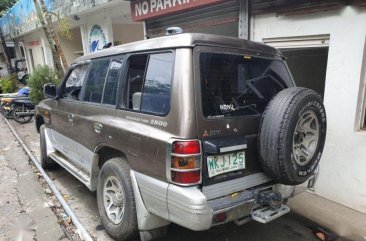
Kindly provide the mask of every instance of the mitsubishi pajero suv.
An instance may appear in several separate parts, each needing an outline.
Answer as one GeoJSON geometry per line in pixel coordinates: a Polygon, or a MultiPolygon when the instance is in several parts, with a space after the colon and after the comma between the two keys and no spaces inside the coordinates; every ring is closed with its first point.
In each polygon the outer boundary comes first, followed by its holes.
{"type": "Polygon", "coordinates": [[[72,65],[59,86],[48,84],[44,86],[45,99],[36,107],[36,128],[40,132],[41,152],[40,162],[44,168],[51,168],[58,164],[67,170],[93,191],[97,191],[97,201],[101,219],[109,236],[119,240],[128,240],[139,234],[142,240],[148,240],[161,235],[171,222],[193,230],[206,230],[232,221],[239,225],[251,220],[266,223],[288,212],[285,202],[294,194],[295,187],[313,177],[321,156],[326,136],[326,116],[321,97],[312,90],[296,87],[284,58],[278,50],[263,44],[235,38],[203,34],[185,33],[145,40],[110,48],[80,57],[72,65]]]}

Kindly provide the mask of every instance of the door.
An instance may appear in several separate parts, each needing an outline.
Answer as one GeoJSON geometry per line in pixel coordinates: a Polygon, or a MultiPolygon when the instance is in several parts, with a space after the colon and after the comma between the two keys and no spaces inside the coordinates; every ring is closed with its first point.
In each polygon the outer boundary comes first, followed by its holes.
{"type": "Polygon", "coordinates": [[[272,97],[285,88],[292,85],[292,81],[285,64],[278,56],[269,56],[263,57],[241,50],[198,46],[194,49],[195,83],[197,114],[196,113],[198,135],[203,144],[203,170],[202,177],[204,186],[213,184],[262,172],[259,161],[257,147],[257,137],[261,116],[272,97]]]}
{"type": "Polygon", "coordinates": [[[79,145],[79,157],[77,165],[84,169],[89,174],[91,174],[94,151],[98,146],[106,144],[109,137],[113,131],[111,124],[111,122],[115,114],[116,107],[119,90],[120,75],[123,64],[123,56],[118,56],[112,59],[110,58],[104,58],[91,61],[90,65],[90,70],[82,89],[81,102],[76,108],[76,112],[74,126],[80,134],[75,137],[75,139],[79,145]]]}
{"type": "Polygon", "coordinates": [[[84,65],[79,65],[71,69],[61,86],[60,91],[60,99],[55,101],[53,108],[51,110],[51,121],[50,138],[54,148],[60,152],[70,161],[75,162],[78,158],[78,152],[76,142],[76,138],[79,134],[76,130],[74,124],[76,106],[80,104],[80,91],[88,68],[88,64],[82,64],[84,65]]]}

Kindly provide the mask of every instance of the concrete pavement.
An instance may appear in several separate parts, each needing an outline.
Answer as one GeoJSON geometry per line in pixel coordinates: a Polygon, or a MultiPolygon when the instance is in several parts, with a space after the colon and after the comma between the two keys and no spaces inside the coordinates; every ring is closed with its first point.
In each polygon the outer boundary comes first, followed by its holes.
{"type": "Polygon", "coordinates": [[[42,241],[59,240],[66,240],[64,233],[59,224],[56,216],[48,205],[48,198],[41,185],[38,181],[38,177],[33,171],[27,155],[23,151],[19,144],[2,118],[0,118],[0,240],[15,240],[22,230],[26,237],[23,241],[34,240],[42,241]],[[25,228],[28,231],[24,232],[25,228]]]}

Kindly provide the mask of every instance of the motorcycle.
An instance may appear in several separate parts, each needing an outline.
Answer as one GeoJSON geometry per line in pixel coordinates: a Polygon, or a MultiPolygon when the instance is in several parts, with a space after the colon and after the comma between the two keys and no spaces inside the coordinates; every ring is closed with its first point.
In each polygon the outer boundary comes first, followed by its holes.
{"type": "Polygon", "coordinates": [[[12,116],[15,121],[21,124],[28,123],[33,118],[35,111],[35,105],[28,100],[30,99],[17,99],[13,102],[12,107],[12,116]]]}
{"type": "Polygon", "coordinates": [[[17,100],[29,100],[29,96],[28,98],[29,92],[29,88],[25,87],[21,87],[17,93],[0,94],[0,111],[4,116],[4,117],[8,119],[12,119],[13,117],[13,103],[17,100]]]}
{"type": "Polygon", "coordinates": [[[4,116],[4,117],[8,119],[12,119],[13,117],[13,112],[12,105],[14,101],[18,99],[20,100],[25,99],[29,99],[29,97],[25,96],[20,96],[22,97],[16,96],[8,96],[10,97],[2,98],[1,97],[0,104],[0,111],[4,116]]]}

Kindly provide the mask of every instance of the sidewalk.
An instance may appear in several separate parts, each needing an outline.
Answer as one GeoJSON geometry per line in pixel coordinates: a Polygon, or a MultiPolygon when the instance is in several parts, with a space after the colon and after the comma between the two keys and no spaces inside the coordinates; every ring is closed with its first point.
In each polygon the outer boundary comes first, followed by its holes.
{"type": "Polygon", "coordinates": [[[29,164],[28,157],[23,151],[19,144],[2,118],[0,118],[0,210],[0,240],[15,240],[15,235],[19,235],[19,231],[27,228],[27,237],[23,241],[30,240],[47,241],[53,240],[58,241],[63,240],[67,240],[61,228],[55,215],[48,205],[46,194],[37,179],[37,177],[29,164]]]}
{"type": "Polygon", "coordinates": [[[323,226],[328,228],[342,237],[354,241],[366,241],[366,214],[361,213],[318,196],[310,192],[305,192],[289,200],[288,204],[293,212],[295,212],[308,219],[323,226]]]}

